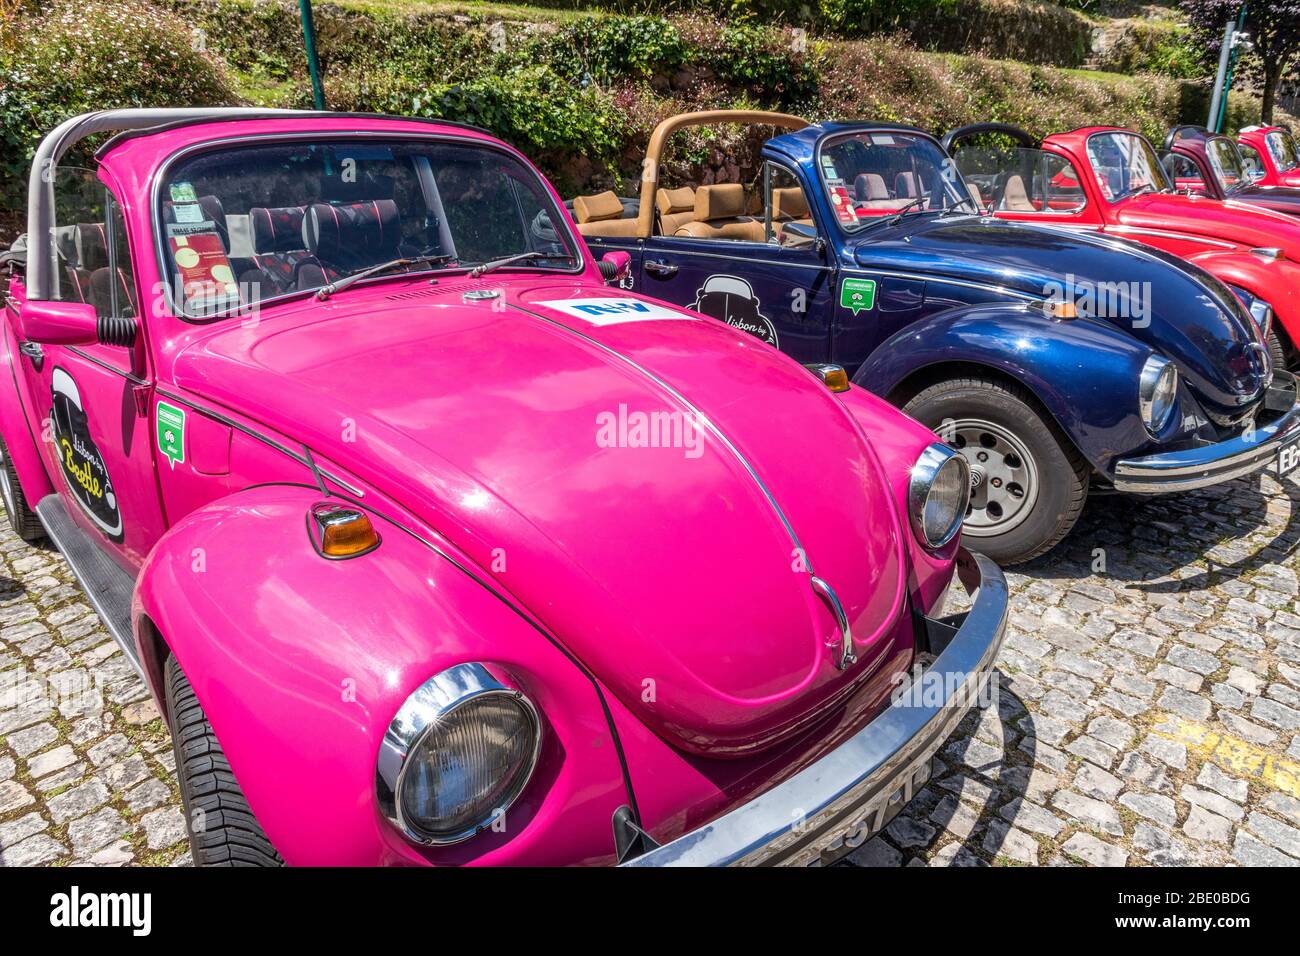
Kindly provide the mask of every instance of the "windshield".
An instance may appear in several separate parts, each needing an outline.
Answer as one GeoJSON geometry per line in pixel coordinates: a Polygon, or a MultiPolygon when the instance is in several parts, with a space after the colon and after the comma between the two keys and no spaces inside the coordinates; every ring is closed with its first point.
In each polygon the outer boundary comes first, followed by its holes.
{"type": "Polygon", "coordinates": [[[1209,140],[1206,145],[1207,156],[1216,177],[1225,191],[1231,191],[1247,179],[1243,162],[1234,143],[1225,137],[1216,137],[1209,140]]]}
{"type": "Polygon", "coordinates": [[[1102,197],[1113,203],[1142,192],[1161,191],[1170,187],[1153,148],[1144,138],[1134,133],[1117,131],[1093,134],[1087,141],[1087,151],[1102,197]]]}
{"type": "Polygon", "coordinates": [[[1274,130],[1265,135],[1266,144],[1279,172],[1285,172],[1300,167],[1300,153],[1294,140],[1288,132],[1281,130],[1274,130]]]}
{"type": "Polygon", "coordinates": [[[863,131],[835,139],[823,147],[820,153],[820,175],[838,222],[846,232],[856,232],[885,216],[904,212],[908,214],[952,210],[960,206],[967,212],[979,212],[978,207],[953,163],[935,143],[926,136],[894,131],[887,132],[863,131]]]}
{"type": "Polygon", "coordinates": [[[1018,213],[1065,214],[1077,213],[1086,206],[1086,197],[1074,166],[1066,158],[1041,150],[1014,146],[994,147],[963,147],[954,149],[954,160],[969,187],[977,191],[984,203],[995,210],[1018,213]]]}
{"type": "Polygon", "coordinates": [[[315,289],[354,273],[402,257],[422,260],[393,271],[462,268],[529,251],[540,255],[520,265],[529,269],[574,270],[574,244],[539,176],[515,158],[487,145],[410,140],[386,141],[284,142],[221,148],[175,163],[162,185],[157,219],[173,296],[184,316],[212,317],[284,295],[315,289]]]}

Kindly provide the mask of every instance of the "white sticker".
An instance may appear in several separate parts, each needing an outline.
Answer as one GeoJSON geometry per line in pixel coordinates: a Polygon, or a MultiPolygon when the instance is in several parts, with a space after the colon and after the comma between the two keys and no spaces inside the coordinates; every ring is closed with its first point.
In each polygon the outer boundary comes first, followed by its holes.
{"type": "Polygon", "coordinates": [[[201,207],[196,203],[185,203],[173,205],[173,212],[176,222],[181,223],[195,223],[203,221],[203,215],[201,207]]]}
{"type": "Polygon", "coordinates": [[[575,298],[562,300],[542,301],[535,303],[565,314],[583,319],[595,325],[607,325],[638,321],[672,319],[694,321],[695,317],[656,303],[624,298],[575,298]]]}
{"type": "Polygon", "coordinates": [[[894,137],[888,134],[873,134],[871,138],[874,145],[891,146],[895,144],[895,140],[894,137]]]}

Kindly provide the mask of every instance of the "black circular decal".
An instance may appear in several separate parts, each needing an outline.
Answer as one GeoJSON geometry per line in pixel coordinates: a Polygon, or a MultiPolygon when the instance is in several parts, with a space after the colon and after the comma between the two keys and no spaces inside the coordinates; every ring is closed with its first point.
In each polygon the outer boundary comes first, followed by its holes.
{"type": "Polygon", "coordinates": [[[709,276],[699,290],[693,308],[697,311],[723,321],[762,340],[775,347],[779,347],[776,331],[772,321],[761,313],[759,300],[746,280],[734,276],[722,274],[709,276]]]}
{"type": "Polygon", "coordinates": [[[121,513],[105,461],[90,434],[87,415],[76,382],[63,368],[54,368],[52,375],[52,418],[53,435],[62,472],[72,493],[98,528],[113,540],[121,540],[123,528],[121,513]]]}

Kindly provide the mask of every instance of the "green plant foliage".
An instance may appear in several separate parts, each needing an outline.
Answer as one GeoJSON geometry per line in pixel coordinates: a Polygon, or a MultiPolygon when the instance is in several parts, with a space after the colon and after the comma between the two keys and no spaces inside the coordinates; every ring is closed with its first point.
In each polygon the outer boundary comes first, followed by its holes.
{"type": "Polygon", "coordinates": [[[132,0],[59,0],[43,13],[7,17],[0,47],[0,203],[11,208],[20,207],[31,158],[40,137],[67,118],[86,111],[115,107],[213,105],[238,101],[224,66],[206,51],[203,37],[154,7],[132,0]]]}

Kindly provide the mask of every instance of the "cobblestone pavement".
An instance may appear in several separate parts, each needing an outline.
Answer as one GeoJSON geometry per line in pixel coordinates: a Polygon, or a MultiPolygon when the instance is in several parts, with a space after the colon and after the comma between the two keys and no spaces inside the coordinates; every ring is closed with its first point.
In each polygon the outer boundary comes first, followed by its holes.
{"type": "MultiPolygon", "coordinates": [[[[865,865],[1300,865],[1300,556],[1300,484],[1262,475],[1194,494],[1144,500],[1096,496],[1064,547],[1007,575],[1013,591],[1013,617],[1001,660],[999,705],[973,714],[941,752],[934,779],[882,835],[855,851],[850,861],[865,865]]],[[[0,864],[189,864],[169,739],[145,689],[102,627],[57,552],[21,543],[0,518],[0,864]]]]}

